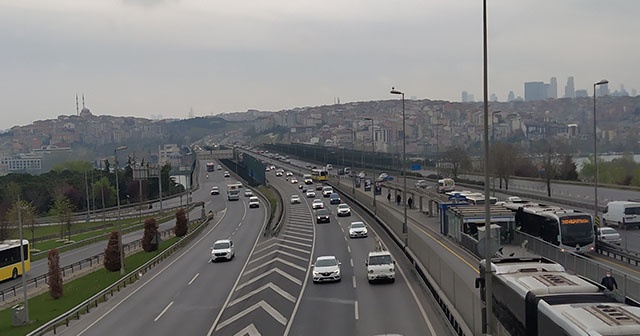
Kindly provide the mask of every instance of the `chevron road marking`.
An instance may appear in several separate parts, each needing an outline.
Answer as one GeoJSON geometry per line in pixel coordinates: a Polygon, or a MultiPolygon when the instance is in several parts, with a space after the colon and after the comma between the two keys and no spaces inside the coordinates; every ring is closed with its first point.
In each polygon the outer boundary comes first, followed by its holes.
{"type": "Polygon", "coordinates": [[[300,235],[309,237],[313,237],[313,232],[311,231],[303,230],[296,228],[289,228],[285,230],[286,233],[300,235]]]}
{"type": "Polygon", "coordinates": [[[295,264],[283,259],[276,257],[263,264],[256,267],[252,269],[245,271],[243,275],[246,275],[251,273],[257,270],[259,270],[264,266],[275,262],[279,262],[297,269],[305,273],[306,269],[306,268],[295,264]]]}
{"type": "Polygon", "coordinates": [[[278,239],[281,241],[287,243],[299,245],[311,248],[311,244],[302,243],[295,241],[284,239],[278,239]]]}
{"type": "Polygon", "coordinates": [[[226,320],[222,322],[216,327],[216,331],[217,331],[245,316],[255,310],[261,308],[271,315],[275,320],[285,326],[288,320],[274,308],[264,301],[261,301],[242,311],[226,320]]]}
{"type": "Polygon", "coordinates": [[[251,292],[229,303],[229,306],[232,306],[268,288],[270,288],[283,297],[293,303],[295,302],[296,298],[278,286],[271,282],[266,284],[251,292]]]}
{"type": "Polygon", "coordinates": [[[253,323],[251,324],[240,331],[233,336],[262,336],[257,329],[253,323]]]}
{"type": "Polygon", "coordinates": [[[254,259],[249,262],[249,264],[251,264],[259,261],[277,253],[285,255],[302,261],[307,262],[308,259],[299,256],[291,253],[280,250],[274,250],[254,259]]]}
{"type": "MultiPolygon", "coordinates": [[[[296,236],[289,234],[285,234],[281,236],[292,239],[296,239],[304,241],[311,242],[313,241],[313,239],[307,238],[296,236]]],[[[288,240],[290,239],[286,239],[288,240]]]]}
{"type": "Polygon", "coordinates": [[[310,251],[308,250],[297,248],[280,243],[277,243],[254,252],[253,254],[258,254],[264,251],[273,247],[280,247],[303,253],[308,254],[310,254],[310,251]]]}
{"type": "Polygon", "coordinates": [[[276,267],[276,268],[270,270],[240,285],[236,288],[236,292],[237,291],[252,283],[273,273],[277,273],[288,279],[298,285],[302,285],[302,281],[291,275],[283,271],[276,267]]]}

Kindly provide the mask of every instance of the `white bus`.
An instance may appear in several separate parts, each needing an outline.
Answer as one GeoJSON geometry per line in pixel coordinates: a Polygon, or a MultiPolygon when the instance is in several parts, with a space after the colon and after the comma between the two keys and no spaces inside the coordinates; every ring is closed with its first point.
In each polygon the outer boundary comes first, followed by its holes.
{"type": "Polygon", "coordinates": [[[453,179],[449,178],[445,178],[443,179],[439,179],[436,185],[436,188],[437,192],[441,193],[445,193],[450,192],[455,190],[455,182],[453,179]]]}

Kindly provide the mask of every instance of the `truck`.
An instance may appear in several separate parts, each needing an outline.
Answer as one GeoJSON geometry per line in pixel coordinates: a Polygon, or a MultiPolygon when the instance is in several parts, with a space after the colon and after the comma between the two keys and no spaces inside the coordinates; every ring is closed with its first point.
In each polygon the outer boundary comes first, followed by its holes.
{"type": "Polygon", "coordinates": [[[227,185],[227,197],[229,201],[239,200],[240,198],[240,190],[237,184],[233,183],[235,184],[231,184],[227,185]]]}

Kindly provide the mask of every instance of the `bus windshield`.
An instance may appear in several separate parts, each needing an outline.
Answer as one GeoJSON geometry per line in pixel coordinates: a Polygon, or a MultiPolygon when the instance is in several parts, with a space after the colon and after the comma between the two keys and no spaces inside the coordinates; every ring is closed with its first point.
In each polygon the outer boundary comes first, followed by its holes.
{"type": "Polygon", "coordinates": [[[578,244],[582,246],[593,242],[594,238],[593,225],[590,217],[586,216],[573,216],[571,217],[562,217],[560,218],[562,242],[563,244],[571,246],[578,244]]]}

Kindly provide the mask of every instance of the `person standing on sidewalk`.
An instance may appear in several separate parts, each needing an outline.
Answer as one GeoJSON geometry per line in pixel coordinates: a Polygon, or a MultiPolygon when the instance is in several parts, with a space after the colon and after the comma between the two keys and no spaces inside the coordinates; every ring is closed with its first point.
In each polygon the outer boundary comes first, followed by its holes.
{"type": "Polygon", "coordinates": [[[402,198],[400,194],[397,194],[396,198],[396,202],[398,206],[399,206],[402,200],[402,198]]]}
{"type": "Polygon", "coordinates": [[[409,197],[407,201],[409,208],[410,209],[412,209],[413,201],[412,197],[409,197]]]}
{"type": "Polygon", "coordinates": [[[610,271],[607,271],[605,277],[602,278],[601,283],[604,287],[606,287],[609,291],[613,291],[619,288],[616,281],[614,277],[612,276],[610,271]]]}
{"type": "Polygon", "coordinates": [[[390,202],[391,196],[390,191],[389,191],[387,195],[387,199],[390,204],[390,202]]]}

